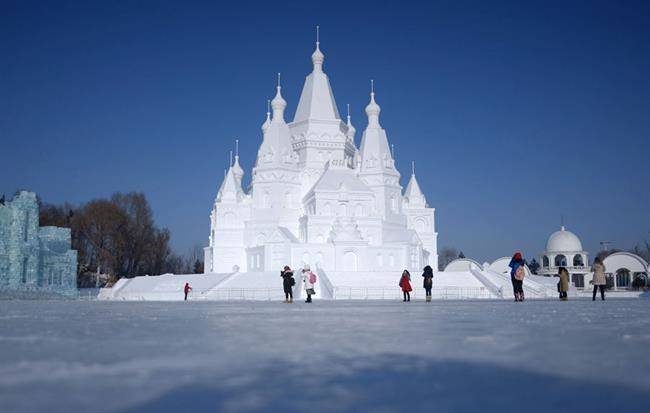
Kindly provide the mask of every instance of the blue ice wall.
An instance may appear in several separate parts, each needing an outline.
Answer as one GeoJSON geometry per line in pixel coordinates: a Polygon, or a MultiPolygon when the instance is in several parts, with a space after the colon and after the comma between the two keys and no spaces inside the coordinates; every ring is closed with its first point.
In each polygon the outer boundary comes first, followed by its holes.
{"type": "Polygon", "coordinates": [[[39,212],[36,196],[33,192],[21,191],[12,201],[0,206],[0,292],[1,296],[29,297],[33,296],[37,297],[62,296],[73,298],[77,296],[77,252],[71,249],[71,233],[69,228],[47,227],[39,227],[39,212]]]}

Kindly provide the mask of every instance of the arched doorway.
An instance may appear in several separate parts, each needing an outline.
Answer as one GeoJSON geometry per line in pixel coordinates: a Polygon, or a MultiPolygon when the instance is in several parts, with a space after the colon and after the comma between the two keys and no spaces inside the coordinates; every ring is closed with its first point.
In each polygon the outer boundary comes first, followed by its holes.
{"type": "Polygon", "coordinates": [[[344,253],[343,260],[343,267],[344,271],[357,271],[358,261],[357,255],[353,252],[349,251],[344,253]]]}
{"type": "Polygon", "coordinates": [[[566,256],[565,256],[561,254],[555,257],[555,266],[558,267],[563,266],[561,267],[566,267],[567,265],[567,261],[566,256]]]}
{"type": "Polygon", "coordinates": [[[543,260],[542,265],[544,268],[548,268],[550,265],[549,259],[547,255],[543,256],[543,260]]]}
{"type": "Polygon", "coordinates": [[[615,277],[616,275],[616,283],[617,287],[622,288],[627,288],[631,283],[630,271],[628,269],[624,268],[619,268],[621,269],[616,270],[615,277]]]}

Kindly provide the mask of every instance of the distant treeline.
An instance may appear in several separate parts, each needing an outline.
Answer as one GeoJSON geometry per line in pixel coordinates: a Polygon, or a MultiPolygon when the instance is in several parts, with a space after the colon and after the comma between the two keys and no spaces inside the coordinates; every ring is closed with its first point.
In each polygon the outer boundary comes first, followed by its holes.
{"type": "Polygon", "coordinates": [[[169,272],[174,273],[203,272],[200,251],[192,251],[188,260],[171,252],[170,244],[170,233],[168,229],[155,227],[152,210],[144,194],[132,192],[127,194],[115,193],[108,199],[96,199],[76,207],[67,203],[62,205],[41,204],[40,209],[40,226],[49,226],[70,227],[72,235],[72,249],[78,250],[78,283],[80,287],[86,287],[104,284],[110,277],[113,281],[118,278],[145,275],[157,275],[169,272]]]}

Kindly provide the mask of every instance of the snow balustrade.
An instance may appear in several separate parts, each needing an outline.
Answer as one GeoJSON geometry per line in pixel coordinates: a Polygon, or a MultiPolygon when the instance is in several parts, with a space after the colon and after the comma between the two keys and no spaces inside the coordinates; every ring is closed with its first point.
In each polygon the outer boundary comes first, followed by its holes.
{"type": "MultiPolygon", "coordinates": [[[[399,287],[355,287],[339,286],[334,288],[334,294],[332,298],[335,300],[397,300],[403,298],[402,291],[399,287]]],[[[434,286],[432,289],[432,299],[442,300],[481,299],[491,299],[496,297],[485,287],[464,287],[444,286],[438,287],[434,286]]],[[[425,291],[422,289],[415,289],[409,293],[412,300],[421,299],[425,299],[425,291]]]]}

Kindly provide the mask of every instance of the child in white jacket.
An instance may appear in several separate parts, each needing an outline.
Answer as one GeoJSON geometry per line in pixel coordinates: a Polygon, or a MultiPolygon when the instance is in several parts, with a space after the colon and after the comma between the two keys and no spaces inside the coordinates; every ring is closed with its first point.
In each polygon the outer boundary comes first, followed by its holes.
{"type": "Polygon", "coordinates": [[[309,265],[305,265],[302,271],[302,280],[305,291],[307,295],[306,303],[311,303],[312,301],[311,295],[315,294],[314,285],[316,281],[316,276],[310,269],[309,265]]]}

